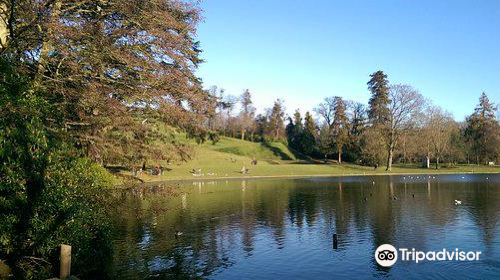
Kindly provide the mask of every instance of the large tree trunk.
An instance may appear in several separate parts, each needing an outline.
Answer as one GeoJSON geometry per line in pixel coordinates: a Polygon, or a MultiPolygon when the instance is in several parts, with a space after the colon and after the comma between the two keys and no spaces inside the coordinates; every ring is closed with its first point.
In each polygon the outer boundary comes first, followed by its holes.
{"type": "Polygon", "coordinates": [[[337,153],[339,154],[338,163],[341,164],[342,164],[342,145],[337,145],[337,153]]]}
{"type": "Polygon", "coordinates": [[[439,158],[437,155],[436,160],[436,169],[439,169],[439,158]]]}
{"type": "Polygon", "coordinates": [[[242,129],[241,134],[241,140],[245,140],[245,129],[242,129]]]}
{"type": "Polygon", "coordinates": [[[391,171],[392,167],[393,155],[393,148],[390,148],[389,151],[387,161],[387,166],[386,171],[391,171]]]}
{"type": "Polygon", "coordinates": [[[429,169],[430,167],[430,158],[427,154],[426,159],[426,168],[429,169]]]}

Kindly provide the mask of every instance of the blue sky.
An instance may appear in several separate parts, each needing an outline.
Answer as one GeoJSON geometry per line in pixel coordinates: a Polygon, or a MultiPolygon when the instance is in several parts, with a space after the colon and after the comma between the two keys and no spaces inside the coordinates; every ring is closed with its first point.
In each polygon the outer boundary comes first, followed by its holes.
{"type": "Polygon", "coordinates": [[[299,108],[302,113],[315,107],[324,97],[337,95],[349,99],[366,103],[370,96],[366,86],[370,74],[380,69],[387,73],[390,83],[405,83],[413,86],[434,103],[452,112],[457,120],[463,120],[466,115],[471,113],[482,91],[486,91],[493,102],[500,103],[500,1],[461,0],[443,1],[380,0],[376,1],[347,0],[343,1],[253,0],[206,0],[202,2],[204,21],[199,25],[198,36],[204,50],[202,57],[205,61],[196,73],[203,79],[205,87],[216,85],[235,95],[239,95],[247,87],[253,94],[255,106],[260,110],[271,106],[276,98],[284,99],[288,114],[299,108]]]}

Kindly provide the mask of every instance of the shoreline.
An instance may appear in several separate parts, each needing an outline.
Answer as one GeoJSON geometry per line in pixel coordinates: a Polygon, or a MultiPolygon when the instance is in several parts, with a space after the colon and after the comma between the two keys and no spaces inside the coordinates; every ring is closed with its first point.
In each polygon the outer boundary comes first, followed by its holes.
{"type": "Polygon", "coordinates": [[[384,173],[366,173],[322,174],[318,174],[286,175],[269,175],[243,176],[213,176],[215,177],[204,176],[196,178],[171,178],[131,183],[124,183],[115,185],[113,189],[123,189],[132,187],[136,185],[148,185],[162,183],[189,183],[196,182],[217,181],[240,180],[261,180],[284,179],[297,179],[320,178],[352,177],[381,176],[400,176],[423,175],[446,175],[469,174],[500,174],[500,172],[489,172],[485,171],[475,172],[460,171],[454,172],[435,172],[400,172],[392,173],[388,172],[384,173]]]}

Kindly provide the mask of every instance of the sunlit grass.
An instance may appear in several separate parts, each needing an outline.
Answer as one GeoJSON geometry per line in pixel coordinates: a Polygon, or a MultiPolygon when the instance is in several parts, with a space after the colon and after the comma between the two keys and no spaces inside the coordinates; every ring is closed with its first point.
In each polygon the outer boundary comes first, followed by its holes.
{"type": "MultiPolygon", "coordinates": [[[[222,138],[220,142],[215,145],[207,144],[196,146],[196,154],[194,159],[188,162],[168,165],[163,175],[150,175],[146,173],[137,177],[144,181],[180,180],[189,179],[240,178],[279,177],[318,176],[378,175],[387,174],[446,173],[495,173],[500,172],[500,167],[494,166],[461,165],[437,170],[433,168],[427,169],[422,168],[418,165],[395,165],[391,172],[385,172],[385,166],[380,166],[376,171],[373,167],[350,164],[337,165],[334,161],[327,164],[298,160],[295,155],[281,143],[272,143],[271,148],[260,143],[255,143],[228,138],[222,138]],[[242,167],[251,169],[249,174],[241,174],[242,167]],[[253,158],[257,159],[257,166],[251,165],[253,158]],[[198,175],[200,168],[203,175],[198,175]],[[195,175],[190,171],[195,170],[195,175]]],[[[121,171],[125,175],[132,175],[127,171],[121,171]]]]}

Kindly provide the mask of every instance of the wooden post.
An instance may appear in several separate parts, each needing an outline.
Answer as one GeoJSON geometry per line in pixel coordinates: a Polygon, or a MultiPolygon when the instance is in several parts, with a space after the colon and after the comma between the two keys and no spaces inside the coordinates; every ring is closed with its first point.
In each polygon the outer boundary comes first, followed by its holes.
{"type": "Polygon", "coordinates": [[[63,244],[61,244],[60,251],[60,274],[59,278],[61,279],[65,279],[69,277],[70,276],[71,262],[71,246],[63,244]]]}

